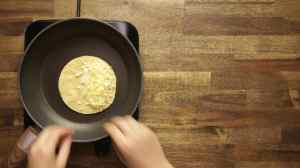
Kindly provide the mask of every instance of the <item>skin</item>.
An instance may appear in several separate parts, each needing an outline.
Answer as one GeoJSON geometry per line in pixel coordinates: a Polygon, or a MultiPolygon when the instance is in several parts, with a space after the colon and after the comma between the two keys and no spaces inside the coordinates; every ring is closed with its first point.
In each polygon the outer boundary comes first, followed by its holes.
{"type": "MultiPolygon", "coordinates": [[[[174,168],[168,161],[156,136],[152,130],[151,130],[143,124],[138,122],[130,116],[123,117],[115,117],[103,125],[106,131],[113,140],[113,146],[121,162],[129,168],[174,168]]],[[[41,133],[35,143],[31,146],[28,157],[28,164],[27,168],[65,168],[66,166],[70,151],[72,139],[72,131],[66,128],[55,126],[50,126],[41,133]],[[55,149],[59,149],[56,155],[55,149]]]]}
{"type": "Polygon", "coordinates": [[[28,158],[28,168],[65,168],[70,151],[71,144],[72,140],[71,135],[72,137],[72,130],[66,128],[55,126],[50,126],[43,131],[31,147],[29,151],[28,158]],[[56,149],[59,148],[57,155],[56,153],[56,149]]]}
{"type": "Polygon", "coordinates": [[[157,137],[154,132],[144,125],[138,122],[130,116],[123,117],[115,117],[109,122],[104,125],[104,127],[107,132],[113,140],[113,145],[114,143],[115,150],[119,157],[122,162],[129,168],[172,168],[171,164],[168,161],[165,156],[157,137]]]}

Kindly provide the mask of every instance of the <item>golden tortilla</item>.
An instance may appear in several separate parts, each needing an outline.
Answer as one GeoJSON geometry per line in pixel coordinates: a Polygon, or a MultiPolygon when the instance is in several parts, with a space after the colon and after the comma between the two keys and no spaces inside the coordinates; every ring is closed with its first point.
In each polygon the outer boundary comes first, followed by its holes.
{"type": "Polygon", "coordinates": [[[101,112],[107,108],[112,104],[115,97],[116,89],[116,77],[114,72],[112,68],[108,63],[101,59],[97,57],[91,56],[82,56],[77,58],[76,58],[67,63],[61,72],[59,79],[58,86],[60,94],[64,102],[68,107],[77,112],[83,114],[93,114],[99,112],[101,112]]]}

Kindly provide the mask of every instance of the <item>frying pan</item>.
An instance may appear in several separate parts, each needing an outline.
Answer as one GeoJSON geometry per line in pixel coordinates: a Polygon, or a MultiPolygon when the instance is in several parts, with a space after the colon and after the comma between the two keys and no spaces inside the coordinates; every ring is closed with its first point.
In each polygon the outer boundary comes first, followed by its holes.
{"type": "Polygon", "coordinates": [[[74,129],[73,142],[89,142],[98,140],[107,136],[102,127],[104,122],[114,116],[121,115],[131,115],[136,109],[142,93],[143,78],[141,65],[138,58],[138,53],[130,41],[109,24],[96,20],[84,18],[73,18],[54,23],[49,26],[39,33],[31,42],[25,50],[25,54],[19,68],[19,84],[21,100],[25,110],[34,122],[41,128],[55,124],[74,129]],[[115,98],[112,105],[102,112],[89,115],[80,114],[75,112],[64,104],[58,90],[58,81],[62,68],[71,60],[82,55],[90,55],[98,57],[104,60],[111,65],[116,75],[117,81],[117,88],[115,98]]]}

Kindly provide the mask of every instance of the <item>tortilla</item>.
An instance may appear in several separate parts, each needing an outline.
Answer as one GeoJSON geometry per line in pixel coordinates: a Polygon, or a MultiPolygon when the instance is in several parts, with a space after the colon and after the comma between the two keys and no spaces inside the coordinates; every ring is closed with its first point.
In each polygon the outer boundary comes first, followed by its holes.
{"type": "Polygon", "coordinates": [[[97,57],[91,56],[81,56],[72,60],[66,64],[61,72],[59,79],[58,84],[59,91],[62,99],[67,106],[74,111],[83,114],[92,114],[104,111],[106,109],[112,104],[115,97],[116,89],[116,77],[114,72],[112,68],[108,63],[101,59],[97,57]]]}

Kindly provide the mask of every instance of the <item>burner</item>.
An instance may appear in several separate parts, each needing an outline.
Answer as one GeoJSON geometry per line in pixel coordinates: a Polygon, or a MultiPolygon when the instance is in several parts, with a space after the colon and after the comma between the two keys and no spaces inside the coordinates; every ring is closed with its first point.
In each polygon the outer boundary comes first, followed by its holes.
{"type": "MultiPolygon", "coordinates": [[[[136,28],[131,24],[127,22],[119,21],[104,21],[112,26],[130,40],[137,50],[138,52],[139,50],[139,36],[136,28]]],[[[39,20],[30,24],[25,31],[25,49],[30,42],[38,33],[49,25],[53,23],[59,21],[57,20],[39,20]]],[[[104,138],[104,139],[94,142],[93,143],[96,154],[105,154],[109,152],[111,144],[110,138],[104,138]]],[[[24,108],[24,128],[26,128],[30,126],[35,126],[35,124],[27,114],[24,108]]],[[[139,118],[139,110],[138,107],[133,116],[136,120],[137,119],[139,118]]]]}

